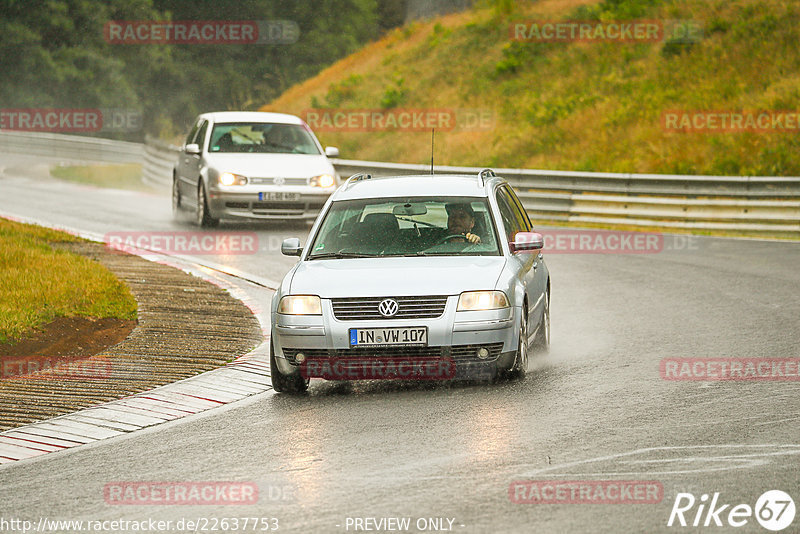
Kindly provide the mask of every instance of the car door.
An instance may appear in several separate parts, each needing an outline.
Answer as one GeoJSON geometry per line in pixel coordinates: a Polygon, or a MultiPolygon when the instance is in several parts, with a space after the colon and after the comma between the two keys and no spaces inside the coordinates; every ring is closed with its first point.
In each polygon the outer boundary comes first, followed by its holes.
{"type": "Polygon", "coordinates": [[[182,196],[186,196],[189,191],[189,186],[187,182],[187,167],[191,161],[185,151],[186,146],[193,143],[202,121],[203,120],[199,119],[195,121],[194,125],[187,136],[178,156],[178,160],[176,164],[175,171],[176,177],[178,182],[178,186],[182,196]]]}
{"type": "Polygon", "coordinates": [[[204,145],[205,134],[207,130],[209,121],[204,119],[200,119],[190,133],[180,155],[179,176],[181,184],[182,195],[192,201],[196,201],[197,191],[197,180],[199,176],[202,163],[202,153],[204,145]],[[190,144],[198,144],[201,150],[201,154],[190,154],[186,152],[186,146],[190,144]]]}
{"type": "MultiPolygon", "coordinates": [[[[540,322],[544,309],[544,292],[545,284],[542,280],[544,275],[538,253],[513,253],[511,260],[517,267],[518,277],[524,286],[528,297],[528,323],[531,331],[540,322]]],[[[511,243],[518,232],[527,232],[532,230],[530,220],[513,192],[509,186],[503,185],[497,189],[496,198],[506,234],[505,239],[511,243]]]]}
{"type": "MultiPolygon", "coordinates": [[[[545,264],[542,251],[530,254],[534,259],[533,267],[535,276],[533,287],[529,286],[529,302],[533,302],[530,295],[536,296],[538,304],[530,319],[535,319],[536,322],[529,323],[535,326],[541,318],[545,308],[545,302],[549,273],[545,264]]],[[[532,223],[522,203],[511,186],[506,186],[510,197],[514,201],[515,211],[520,219],[522,219],[527,232],[531,232],[535,231],[532,223]]]]}

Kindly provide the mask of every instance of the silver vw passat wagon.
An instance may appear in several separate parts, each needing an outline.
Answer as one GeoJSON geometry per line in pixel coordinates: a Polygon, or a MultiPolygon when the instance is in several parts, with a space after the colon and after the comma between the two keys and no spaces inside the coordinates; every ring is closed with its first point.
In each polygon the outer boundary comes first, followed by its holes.
{"type": "Polygon", "coordinates": [[[529,350],[549,348],[550,276],[542,255],[543,235],[534,232],[530,219],[510,185],[487,168],[476,175],[439,175],[374,177],[365,174],[353,175],[331,195],[311,229],[306,248],[294,237],[282,243],[283,254],[300,256],[297,264],[288,272],[275,294],[271,306],[271,380],[277,392],[304,392],[312,377],[333,380],[385,379],[430,380],[518,378],[526,375],[529,350]]]}

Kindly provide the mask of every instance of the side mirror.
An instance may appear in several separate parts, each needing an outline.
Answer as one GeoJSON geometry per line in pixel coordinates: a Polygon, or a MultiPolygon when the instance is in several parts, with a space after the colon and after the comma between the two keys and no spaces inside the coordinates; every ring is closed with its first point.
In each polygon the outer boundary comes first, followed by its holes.
{"type": "Polygon", "coordinates": [[[330,146],[325,148],[325,153],[327,157],[331,158],[335,158],[339,157],[339,149],[336,147],[330,146]]]}
{"type": "Polygon", "coordinates": [[[300,244],[299,238],[286,238],[282,243],[281,247],[281,251],[283,255],[292,256],[300,256],[303,250],[300,244]]]}
{"type": "Polygon", "coordinates": [[[191,144],[185,145],[184,150],[186,154],[195,155],[199,155],[201,152],[200,148],[198,144],[193,143],[191,144]]]}
{"type": "Polygon", "coordinates": [[[543,247],[543,238],[542,234],[535,232],[519,232],[515,234],[514,239],[509,245],[512,253],[520,252],[541,250],[543,247]]]}

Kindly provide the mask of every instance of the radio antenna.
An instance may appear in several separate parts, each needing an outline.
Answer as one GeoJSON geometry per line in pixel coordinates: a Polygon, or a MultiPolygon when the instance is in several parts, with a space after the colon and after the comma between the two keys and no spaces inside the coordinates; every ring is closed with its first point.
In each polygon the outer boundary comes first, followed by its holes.
{"type": "Polygon", "coordinates": [[[432,127],[431,134],[431,169],[430,174],[433,175],[434,173],[434,130],[432,127]]]}

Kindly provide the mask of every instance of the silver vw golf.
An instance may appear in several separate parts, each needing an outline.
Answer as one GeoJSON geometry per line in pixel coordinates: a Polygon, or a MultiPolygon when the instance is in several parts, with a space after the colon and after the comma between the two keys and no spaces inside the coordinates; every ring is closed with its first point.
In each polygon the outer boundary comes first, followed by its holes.
{"type": "Polygon", "coordinates": [[[328,200],[312,228],[305,248],[296,237],[283,241],[282,253],[301,257],[288,273],[273,297],[271,312],[271,379],[276,392],[305,392],[312,377],[333,380],[389,379],[430,380],[520,378],[527,372],[529,349],[546,350],[549,346],[550,276],[542,255],[543,235],[533,232],[531,221],[510,185],[488,168],[475,175],[441,175],[374,177],[363,174],[351,176],[328,200]]]}
{"type": "Polygon", "coordinates": [[[216,112],[199,115],[173,168],[172,204],[175,215],[185,210],[194,210],[196,223],[201,226],[216,226],[221,218],[236,219],[300,219],[312,221],[338,184],[339,179],[329,158],[338,157],[337,147],[328,147],[324,150],[306,123],[298,117],[285,114],[261,112],[216,112]]]}

